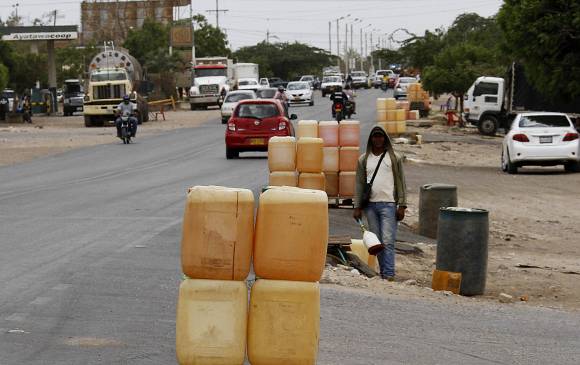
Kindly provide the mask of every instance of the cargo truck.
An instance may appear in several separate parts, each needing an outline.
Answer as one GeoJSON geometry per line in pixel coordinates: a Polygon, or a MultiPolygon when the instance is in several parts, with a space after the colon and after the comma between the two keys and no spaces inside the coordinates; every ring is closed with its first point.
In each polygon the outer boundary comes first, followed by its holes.
{"type": "Polygon", "coordinates": [[[84,101],[84,119],[86,127],[101,126],[112,124],[116,118],[115,113],[116,107],[122,102],[123,96],[129,95],[132,102],[137,105],[137,118],[140,123],[148,121],[148,106],[145,94],[148,90],[148,83],[144,81],[142,69],[140,63],[123,48],[107,48],[93,57],[89,65],[89,73],[84,101]]]}
{"type": "Polygon", "coordinates": [[[499,128],[508,129],[510,124],[518,113],[529,112],[562,112],[577,118],[580,113],[580,98],[569,102],[552,100],[528,83],[523,65],[512,63],[505,78],[483,76],[478,78],[468,90],[464,98],[464,116],[467,121],[477,126],[481,134],[494,136],[499,128]]]}
{"type": "Polygon", "coordinates": [[[233,81],[233,61],[225,57],[209,57],[205,58],[197,58],[194,68],[194,76],[193,83],[189,91],[189,98],[191,109],[206,108],[209,106],[220,106],[220,97],[230,91],[233,81]]]}

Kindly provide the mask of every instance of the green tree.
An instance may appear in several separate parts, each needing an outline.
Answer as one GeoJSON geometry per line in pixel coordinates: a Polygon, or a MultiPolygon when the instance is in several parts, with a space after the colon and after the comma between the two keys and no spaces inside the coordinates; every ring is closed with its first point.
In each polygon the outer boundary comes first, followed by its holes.
{"type": "Polygon", "coordinates": [[[142,28],[129,30],[127,37],[123,45],[124,48],[128,49],[130,54],[138,60],[142,65],[146,65],[149,59],[154,55],[158,53],[164,53],[168,52],[169,46],[169,27],[152,19],[148,18],[144,22],[142,28]]]}
{"type": "Polygon", "coordinates": [[[567,0],[505,0],[503,5],[498,14],[498,21],[505,35],[505,50],[517,61],[522,63],[527,71],[526,75],[529,80],[540,92],[554,99],[563,99],[569,102],[580,96],[580,2],[567,0]]]}
{"type": "Polygon", "coordinates": [[[88,65],[93,56],[97,53],[97,49],[93,43],[87,46],[82,48],[73,45],[63,48],[56,49],[57,80],[57,84],[60,85],[67,79],[82,78],[85,72],[88,68],[88,65]]]}
{"type": "Polygon", "coordinates": [[[194,36],[196,56],[197,57],[225,56],[229,57],[232,53],[229,47],[226,34],[220,29],[209,24],[206,17],[200,14],[193,17],[195,23],[195,29],[194,36]]]}
{"type": "Polygon", "coordinates": [[[2,90],[6,88],[8,84],[9,78],[9,73],[8,69],[4,64],[0,62],[0,90],[2,90]]]}
{"type": "Polygon", "coordinates": [[[501,72],[501,68],[487,61],[494,59],[493,51],[487,48],[466,43],[459,43],[447,47],[443,50],[435,57],[434,64],[425,68],[422,74],[422,81],[426,89],[436,94],[449,93],[453,95],[459,100],[460,110],[463,110],[462,97],[476,78],[482,75],[496,75],[501,72]]]}
{"type": "Polygon", "coordinates": [[[336,64],[336,60],[333,56],[329,55],[327,51],[298,42],[292,43],[278,43],[274,44],[262,42],[254,46],[243,47],[234,53],[234,58],[239,62],[248,62],[260,64],[260,76],[267,77],[277,76],[288,80],[292,80],[302,75],[309,74],[320,74],[323,67],[336,64]]]}

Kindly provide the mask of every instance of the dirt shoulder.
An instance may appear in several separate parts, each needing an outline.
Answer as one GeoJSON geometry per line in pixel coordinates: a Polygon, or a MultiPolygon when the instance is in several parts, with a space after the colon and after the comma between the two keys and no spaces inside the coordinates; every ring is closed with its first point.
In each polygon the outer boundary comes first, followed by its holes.
{"type": "MultiPolygon", "coordinates": [[[[85,128],[82,116],[63,117],[59,116],[33,116],[33,125],[20,123],[14,124],[0,123],[0,166],[9,165],[43,156],[56,154],[80,147],[112,143],[117,143],[115,127],[85,128]]],[[[206,122],[211,119],[219,118],[219,110],[198,111],[194,112],[180,110],[165,112],[165,120],[153,120],[139,126],[137,138],[156,134],[170,130],[195,127],[206,122]]]]}
{"type": "MultiPolygon", "coordinates": [[[[420,132],[428,142],[418,145],[399,144],[395,147],[407,156],[406,168],[409,208],[404,224],[412,231],[418,232],[419,202],[419,189],[422,184],[439,182],[455,184],[458,188],[459,206],[488,209],[490,213],[489,252],[486,293],[476,300],[498,301],[499,295],[505,293],[512,296],[514,301],[537,306],[580,310],[580,247],[578,241],[580,214],[578,199],[580,195],[580,174],[565,173],[562,166],[543,168],[523,168],[518,175],[509,175],[500,171],[499,164],[502,137],[481,137],[474,128],[458,129],[439,125],[428,128],[408,128],[412,132],[420,132]]],[[[436,244],[419,244],[422,255],[397,255],[397,281],[404,290],[430,296],[431,277],[436,258],[436,244]],[[409,279],[412,285],[401,285],[409,279]],[[415,285],[423,289],[406,288],[415,285]]],[[[393,289],[393,284],[370,280],[344,270],[327,269],[327,282],[381,293],[393,289]]],[[[352,225],[350,217],[346,217],[343,224],[352,225]]]]}

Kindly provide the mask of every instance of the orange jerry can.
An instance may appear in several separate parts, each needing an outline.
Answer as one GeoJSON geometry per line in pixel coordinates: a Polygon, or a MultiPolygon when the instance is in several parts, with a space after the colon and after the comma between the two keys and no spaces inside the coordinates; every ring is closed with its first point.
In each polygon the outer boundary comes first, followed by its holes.
{"type": "Polygon", "coordinates": [[[462,274],[454,272],[442,271],[435,269],[433,273],[432,284],[432,289],[435,291],[450,291],[455,294],[459,294],[461,284],[462,274]]]}

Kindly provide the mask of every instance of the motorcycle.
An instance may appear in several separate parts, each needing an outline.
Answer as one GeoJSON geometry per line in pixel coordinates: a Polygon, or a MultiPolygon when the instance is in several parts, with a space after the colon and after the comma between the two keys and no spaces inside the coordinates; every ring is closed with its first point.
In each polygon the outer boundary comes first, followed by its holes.
{"type": "Polygon", "coordinates": [[[337,122],[340,122],[344,117],[344,113],[343,115],[344,109],[343,111],[344,107],[342,101],[337,100],[333,102],[333,113],[335,118],[337,122]]]}
{"type": "Polygon", "coordinates": [[[386,91],[387,91],[387,90],[389,86],[388,81],[383,80],[381,83],[381,90],[386,91]]]}
{"type": "Polygon", "coordinates": [[[121,122],[120,139],[122,140],[124,144],[130,144],[131,142],[131,136],[132,134],[131,127],[128,114],[120,117],[121,118],[121,122]]]}

